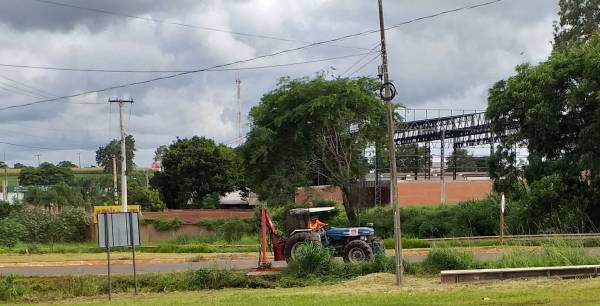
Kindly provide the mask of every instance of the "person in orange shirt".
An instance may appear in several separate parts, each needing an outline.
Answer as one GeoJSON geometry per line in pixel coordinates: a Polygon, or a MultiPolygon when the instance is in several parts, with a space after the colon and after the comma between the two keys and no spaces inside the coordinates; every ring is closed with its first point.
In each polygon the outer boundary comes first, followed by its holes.
{"type": "Polygon", "coordinates": [[[318,217],[314,216],[310,218],[309,225],[309,229],[314,230],[318,230],[325,227],[327,224],[319,220],[318,217]]]}

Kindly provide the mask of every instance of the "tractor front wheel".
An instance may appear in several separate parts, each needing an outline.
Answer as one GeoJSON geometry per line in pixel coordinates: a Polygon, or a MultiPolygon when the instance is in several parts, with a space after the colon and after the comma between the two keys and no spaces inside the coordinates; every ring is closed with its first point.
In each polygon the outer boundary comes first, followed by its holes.
{"type": "Polygon", "coordinates": [[[295,234],[288,238],[285,244],[284,251],[285,258],[287,262],[294,258],[297,252],[302,245],[307,242],[310,242],[321,245],[320,236],[313,232],[301,232],[295,234]]]}
{"type": "Polygon", "coordinates": [[[354,263],[362,261],[369,259],[373,257],[373,251],[370,245],[366,242],[362,240],[353,240],[346,245],[344,249],[344,261],[347,262],[354,263]]]}

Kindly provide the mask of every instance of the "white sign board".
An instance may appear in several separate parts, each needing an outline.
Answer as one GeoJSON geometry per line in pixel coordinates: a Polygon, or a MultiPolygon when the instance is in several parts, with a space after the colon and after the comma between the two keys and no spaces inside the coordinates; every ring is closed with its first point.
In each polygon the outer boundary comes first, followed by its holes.
{"type": "Polygon", "coordinates": [[[116,212],[114,213],[104,213],[98,214],[98,245],[103,248],[110,247],[124,247],[131,246],[133,241],[133,245],[140,246],[141,242],[140,237],[139,216],[137,212],[116,212]]]}

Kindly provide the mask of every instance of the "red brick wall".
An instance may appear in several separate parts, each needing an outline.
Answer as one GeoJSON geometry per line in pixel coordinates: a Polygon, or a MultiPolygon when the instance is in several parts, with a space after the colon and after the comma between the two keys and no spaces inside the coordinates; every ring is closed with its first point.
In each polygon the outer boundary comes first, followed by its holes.
{"type": "MultiPolygon", "coordinates": [[[[402,181],[398,183],[398,191],[399,201],[401,206],[419,205],[439,205],[441,200],[441,181],[402,181]]],[[[446,181],[446,204],[454,204],[462,201],[474,199],[481,199],[488,195],[492,190],[492,185],[490,180],[483,180],[481,181],[446,181]]]]}
{"type": "MultiPolygon", "coordinates": [[[[398,195],[401,206],[439,205],[441,198],[441,181],[400,181],[398,184],[398,195]]],[[[446,188],[446,204],[454,204],[462,201],[474,199],[481,199],[488,195],[492,190],[492,184],[490,180],[467,181],[462,180],[458,181],[449,180],[445,182],[446,188]]],[[[332,200],[339,204],[342,204],[342,194],[339,187],[316,186],[308,188],[297,188],[296,192],[295,203],[300,204],[306,203],[318,199],[332,200]]]]}

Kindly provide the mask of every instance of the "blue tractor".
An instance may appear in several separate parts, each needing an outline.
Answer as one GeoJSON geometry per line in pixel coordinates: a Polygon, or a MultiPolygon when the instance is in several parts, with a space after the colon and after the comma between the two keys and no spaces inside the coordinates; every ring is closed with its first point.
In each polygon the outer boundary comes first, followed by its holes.
{"type": "Polygon", "coordinates": [[[286,217],[286,224],[287,236],[282,240],[284,257],[288,261],[293,258],[301,245],[306,242],[311,242],[331,248],[333,255],[342,257],[347,262],[357,262],[372,258],[375,253],[385,253],[384,247],[380,240],[375,237],[375,232],[372,224],[368,224],[367,227],[352,227],[346,228],[330,227],[326,224],[320,221],[320,219],[325,219],[337,213],[336,207],[319,207],[317,208],[304,208],[290,209],[286,217]]]}

